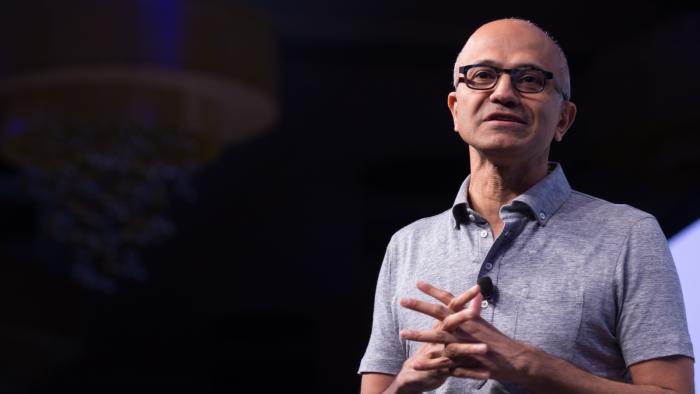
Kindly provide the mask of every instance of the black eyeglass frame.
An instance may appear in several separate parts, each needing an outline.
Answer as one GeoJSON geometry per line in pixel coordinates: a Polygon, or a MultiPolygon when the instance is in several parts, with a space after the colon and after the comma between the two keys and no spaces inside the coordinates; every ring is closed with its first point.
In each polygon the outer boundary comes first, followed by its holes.
{"type": "MultiPolygon", "coordinates": [[[[489,64],[473,64],[471,65],[462,66],[458,68],[458,72],[461,74],[458,79],[455,89],[456,89],[458,84],[464,82],[470,89],[479,90],[489,90],[494,88],[503,73],[507,74],[512,78],[514,72],[520,72],[530,70],[535,70],[541,72],[544,76],[544,83],[539,91],[522,91],[517,88],[517,84],[513,84],[514,88],[519,92],[524,93],[539,93],[543,91],[548,80],[554,80],[554,74],[551,72],[535,66],[528,66],[512,68],[502,68],[489,64]],[[467,71],[475,67],[489,67],[497,72],[497,77],[491,86],[484,88],[475,87],[471,86],[466,80],[467,71]]],[[[561,94],[567,102],[569,99],[565,93],[554,83],[554,89],[561,94]]]]}

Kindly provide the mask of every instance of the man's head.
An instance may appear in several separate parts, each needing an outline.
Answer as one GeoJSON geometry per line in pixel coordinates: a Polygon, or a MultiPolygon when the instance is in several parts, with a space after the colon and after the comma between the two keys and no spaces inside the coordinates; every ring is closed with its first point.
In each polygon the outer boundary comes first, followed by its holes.
{"type": "Polygon", "coordinates": [[[501,19],[483,25],[473,33],[458,56],[455,66],[455,80],[456,90],[448,95],[448,104],[452,113],[456,131],[474,149],[503,164],[516,163],[525,160],[547,160],[551,139],[561,140],[573,122],[576,112],[576,106],[567,99],[570,93],[568,66],[562,50],[544,31],[530,22],[518,19],[501,19]],[[461,66],[484,64],[494,67],[496,71],[503,69],[514,69],[535,68],[551,72],[554,78],[545,80],[542,90],[528,88],[530,74],[514,72],[521,80],[515,81],[512,73],[500,72],[494,86],[481,89],[482,74],[463,75],[458,72],[461,66]]]}
{"type": "MultiPolygon", "coordinates": [[[[563,94],[567,99],[571,97],[570,74],[567,59],[562,49],[549,34],[530,21],[512,18],[499,20],[484,25],[479,29],[484,28],[491,24],[495,24],[499,22],[510,22],[521,23],[529,25],[541,33],[541,38],[546,41],[552,44],[556,53],[557,59],[557,68],[554,70],[550,70],[555,73],[555,78],[558,82],[563,94]]],[[[459,67],[463,65],[463,61],[462,56],[469,42],[468,41],[458,55],[454,66],[453,77],[454,85],[457,85],[459,78],[459,67]]]]}

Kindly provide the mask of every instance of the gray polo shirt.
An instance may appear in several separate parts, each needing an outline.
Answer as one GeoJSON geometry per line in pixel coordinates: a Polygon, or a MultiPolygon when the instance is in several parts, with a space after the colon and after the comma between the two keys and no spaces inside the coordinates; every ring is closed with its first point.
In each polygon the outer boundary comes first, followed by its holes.
{"type": "MultiPolygon", "coordinates": [[[[549,175],[499,210],[506,227],[495,241],[486,221],[467,205],[468,177],[463,183],[452,208],[438,215],[416,221],[395,233],[388,246],[377,283],[372,331],[368,347],[360,365],[359,372],[398,373],[403,363],[422,344],[400,339],[398,333],[403,328],[430,329],[431,318],[399,306],[399,298],[410,297],[437,302],[416,289],[415,284],[419,278],[456,295],[464,292],[483,276],[490,276],[496,288],[496,295],[482,311],[482,317],[510,337],[527,342],[596,375],[619,380],[629,380],[627,367],[640,361],[671,355],[693,356],[679,280],[664,236],[655,218],[649,214],[626,205],[615,204],[571,190],[560,165],[552,162],[549,175]]],[[[435,393],[525,393],[522,388],[490,380],[486,382],[450,377],[435,393]]]]}

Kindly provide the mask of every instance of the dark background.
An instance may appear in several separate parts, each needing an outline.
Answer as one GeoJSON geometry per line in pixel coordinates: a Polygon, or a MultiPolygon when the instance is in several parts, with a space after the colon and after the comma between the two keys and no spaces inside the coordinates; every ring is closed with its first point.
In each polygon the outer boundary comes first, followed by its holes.
{"type": "Polygon", "coordinates": [[[353,393],[360,388],[356,371],[369,335],[375,282],[385,246],[393,232],[416,219],[448,210],[460,183],[468,173],[467,148],[453,131],[446,104],[454,59],[468,36],[478,25],[496,18],[514,16],[530,19],[554,35],[568,56],[578,117],[563,143],[554,145],[552,157],[561,162],[573,188],[611,201],[626,203],[655,214],[669,237],[700,216],[697,202],[700,136],[697,114],[700,58],[700,7],[679,1],[640,1],[618,8],[610,2],[431,2],[376,0],[251,0],[241,3],[270,22],[276,34],[279,119],[265,134],[225,149],[222,155],[199,170],[193,181],[197,196],[192,202],[172,196],[171,214],[178,231],[172,238],[143,250],[150,275],[147,283],[120,282],[117,293],[105,294],[79,286],[64,275],[47,270],[33,258],[39,209],[18,185],[21,170],[9,162],[0,163],[0,245],[3,249],[0,270],[0,392],[118,392],[184,390],[195,392],[286,392],[353,393]]]}

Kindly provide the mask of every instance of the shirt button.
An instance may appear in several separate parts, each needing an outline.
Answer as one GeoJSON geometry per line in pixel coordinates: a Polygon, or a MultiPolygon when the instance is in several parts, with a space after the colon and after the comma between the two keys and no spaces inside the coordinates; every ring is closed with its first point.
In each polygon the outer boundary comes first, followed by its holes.
{"type": "Polygon", "coordinates": [[[482,310],[483,309],[487,309],[489,305],[489,302],[487,300],[483,300],[481,303],[482,310]]]}
{"type": "Polygon", "coordinates": [[[485,262],[484,267],[487,270],[491,270],[493,268],[493,264],[491,263],[486,263],[485,262]]]}
{"type": "Polygon", "coordinates": [[[476,218],[475,217],[473,214],[469,214],[469,217],[470,221],[475,221],[476,218]]]}
{"type": "Polygon", "coordinates": [[[481,230],[480,232],[480,236],[483,238],[487,237],[488,233],[486,230],[481,230]]]}
{"type": "Polygon", "coordinates": [[[546,219],[546,214],[544,212],[540,212],[539,214],[539,218],[542,220],[546,219]]]}

